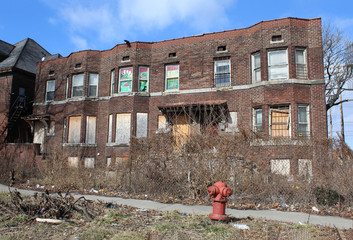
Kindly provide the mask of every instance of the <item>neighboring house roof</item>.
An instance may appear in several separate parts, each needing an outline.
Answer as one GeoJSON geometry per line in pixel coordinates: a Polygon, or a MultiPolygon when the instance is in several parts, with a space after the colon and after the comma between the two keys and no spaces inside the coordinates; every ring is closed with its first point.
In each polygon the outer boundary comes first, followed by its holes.
{"type": "Polygon", "coordinates": [[[0,43],[0,54],[7,56],[4,60],[0,62],[0,71],[6,71],[10,70],[14,68],[22,70],[31,73],[36,74],[36,66],[39,61],[44,57],[51,54],[33,40],[29,38],[27,38],[13,45],[7,43],[2,41],[0,43]]]}

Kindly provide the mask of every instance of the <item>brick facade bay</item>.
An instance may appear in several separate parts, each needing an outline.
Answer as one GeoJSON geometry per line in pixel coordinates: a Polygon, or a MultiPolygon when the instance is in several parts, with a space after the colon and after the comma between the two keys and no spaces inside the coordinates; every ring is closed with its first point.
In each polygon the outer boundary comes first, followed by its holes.
{"type": "MultiPolygon", "coordinates": [[[[55,121],[55,136],[46,136],[47,149],[59,145],[66,149],[85,148],[84,155],[96,158],[97,166],[104,166],[107,157],[127,156],[128,146],[107,145],[109,114],[113,115],[127,113],[131,114],[131,137],[136,135],[137,113],[148,113],[148,136],[153,136],[158,129],[158,117],[161,113],[158,107],[166,104],[196,103],[219,100],[226,101],[229,112],[237,112],[238,129],[253,129],[253,108],[262,108],[262,112],[264,140],[269,140],[269,110],[271,106],[289,105],[291,109],[291,140],[300,139],[298,133],[298,105],[308,105],[310,110],[310,138],[323,139],[327,137],[324,78],[323,74],[321,32],[321,19],[306,19],[287,18],[269,21],[264,21],[247,28],[150,43],[132,42],[130,46],[122,43],[107,51],[94,51],[90,50],[73,53],[67,57],[54,60],[39,62],[36,81],[36,94],[33,114],[39,116],[48,116],[55,121]],[[68,126],[69,116],[82,116],[81,131],[81,143],[85,142],[86,116],[96,116],[96,144],[92,146],[73,145],[67,144],[68,131],[64,132],[64,125],[68,126]],[[286,80],[275,81],[269,80],[268,61],[268,54],[271,50],[287,50],[288,62],[288,76],[286,80]],[[230,72],[231,76],[230,87],[215,87],[214,72],[214,63],[220,59],[230,59],[230,72]],[[165,67],[170,64],[179,64],[179,89],[175,91],[166,91],[166,72],[165,67]],[[132,92],[120,93],[118,88],[119,78],[119,70],[125,67],[133,67],[132,92]],[[295,52],[298,47],[306,50],[306,59],[307,75],[306,79],[296,79],[296,59],[295,52]],[[72,98],[72,75],[84,73],[84,95],[79,98],[72,98]],[[148,92],[138,93],[138,72],[141,65],[149,68],[148,92]],[[261,72],[261,82],[252,83],[252,54],[260,52],[261,72]],[[99,73],[98,96],[94,98],[87,97],[89,73],[99,73]],[[56,80],[54,101],[45,102],[47,80],[56,80]],[[115,71],[115,92],[111,95],[111,71],[115,71]],[[281,36],[281,41],[272,41],[272,36],[281,36]],[[217,51],[218,46],[226,46],[226,51],[217,51]],[[49,71],[56,72],[52,77],[48,75],[49,71]],[[169,57],[169,53],[176,53],[176,57],[169,57]],[[121,61],[126,56],[130,57],[128,61],[121,61]],[[79,63],[81,68],[75,68],[79,63]]],[[[254,157],[266,161],[270,159],[292,159],[306,157],[300,155],[301,146],[288,146],[281,148],[277,146],[259,146],[254,149],[254,157]],[[285,148],[295,148],[290,155],[286,154],[285,148]]],[[[114,117],[112,134],[115,138],[116,117],[114,117]]],[[[307,153],[307,146],[303,147],[307,153]]]]}

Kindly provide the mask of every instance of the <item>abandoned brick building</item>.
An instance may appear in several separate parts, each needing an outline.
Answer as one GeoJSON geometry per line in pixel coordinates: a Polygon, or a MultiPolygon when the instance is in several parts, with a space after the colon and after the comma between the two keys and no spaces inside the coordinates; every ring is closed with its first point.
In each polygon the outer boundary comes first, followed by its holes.
{"type": "Polygon", "coordinates": [[[40,62],[37,66],[37,79],[38,93],[35,100],[33,114],[25,119],[32,124],[34,135],[34,143],[41,144],[43,153],[59,148],[70,154],[68,160],[70,164],[88,167],[103,167],[117,161],[128,152],[130,138],[152,136],[161,132],[172,131],[176,138],[176,144],[183,144],[184,137],[197,127],[201,133],[206,125],[212,125],[215,130],[236,134],[241,129],[246,129],[261,133],[263,139],[255,145],[255,157],[270,161],[280,166],[284,163],[297,163],[280,171],[295,172],[299,161],[311,161],[312,156],[302,153],[307,146],[297,143],[302,139],[321,139],[327,137],[327,129],[325,101],[325,85],[323,71],[321,29],[321,18],[309,19],[286,18],[276,20],[264,21],[247,28],[205,34],[156,42],[128,42],[119,44],[110,50],[100,51],[89,50],[72,53],[67,57],[40,62]],[[288,139],[280,147],[270,140],[276,138],[288,139]]]}
{"type": "Polygon", "coordinates": [[[0,40],[0,125],[0,142],[6,141],[11,143],[26,142],[32,141],[30,126],[21,118],[32,113],[32,105],[34,97],[35,88],[36,68],[37,63],[41,61],[43,57],[51,56],[47,51],[32,39],[27,38],[13,45],[0,40]]]}

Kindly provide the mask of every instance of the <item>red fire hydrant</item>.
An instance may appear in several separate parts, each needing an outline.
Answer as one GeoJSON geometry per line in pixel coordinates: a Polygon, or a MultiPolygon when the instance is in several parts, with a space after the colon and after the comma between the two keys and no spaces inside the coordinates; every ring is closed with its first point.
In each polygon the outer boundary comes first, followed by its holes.
{"type": "Polygon", "coordinates": [[[213,199],[213,213],[209,215],[210,218],[214,220],[227,220],[228,218],[225,214],[225,208],[227,200],[227,196],[228,197],[232,194],[232,190],[224,183],[220,181],[218,182],[217,182],[212,186],[208,188],[208,193],[213,196],[212,201],[213,199]]]}

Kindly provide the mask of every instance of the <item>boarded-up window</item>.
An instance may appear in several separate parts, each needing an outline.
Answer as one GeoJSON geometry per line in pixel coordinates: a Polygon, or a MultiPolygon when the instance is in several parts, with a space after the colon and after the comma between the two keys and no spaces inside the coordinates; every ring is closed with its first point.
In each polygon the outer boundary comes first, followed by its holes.
{"type": "Polygon", "coordinates": [[[116,141],[114,141],[118,144],[129,144],[130,138],[131,118],[131,114],[117,114],[116,121],[116,141]]]}
{"type": "Polygon", "coordinates": [[[271,160],[271,172],[275,174],[278,174],[288,176],[290,173],[290,160],[286,159],[280,159],[278,160],[271,160]]]}
{"type": "Polygon", "coordinates": [[[79,159],[78,157],[68,157],[68,165],[71,167],[78,167],[79,159]]]}
{"type": "Polygon", "coordinates": [[[34,125],[34,132],[33,143],[39,144],[43,144],[44,142],[45,128],[43,124],[44,123],[42,123],[38,121],[36,121],[34,125]]]}
{"type": "Polygon", "coordinates": [[[229,112],[228,119],[228,126],[226,130],[226,132],[229,132],[234,133],[238,131],[237,124],[237,112],[229,112]]]}
{"type": "Polygon", "coordinates": [[[284,106],[282,107],[271,107],[270,110],[270,126],[271,136],[274,137],[289,137],[290,135],[290,128],[291,124],[290,117],[290,107],[288,106],[284,106]]]}
{"type": "Polygon", "coordinates": [[[47,135],[50,136],[54,136],[55,134],[55,121],[53,120],[49,122],[49,130],[47,135]]]}
{"type": "Polygon", "coordinates": [[[94,168],[95,158],[93,157],[86,157],[84,160],[84,164],[85,168],[94,168]]]}
{"type": "Polygon", "coordinates": [[[178,115],[173,118],[173,136],[175,137],[176,143],[176,147],[180,149],[183,145],[189,141],[190,135],[190,119],[187,115],[183,114],[179,115],[178,115]]]}
{"type": "Polygon", "coordinates": [[[114,115],[110,114],[108,120],[108,137],[107,141],[108,143],[112,143],[113,127],[113,116],[114,115]]]}
{"type": "Polygon", "coordinates": [[[96,142],[96,117],[94,116],[87,116],[86,131],[86,143],[91,144],[95,144],[96,142]]]}
{"type": "Polygon", "coordinates": [[[74,117],[69,117],[69,124],[68,139],[68,143],[80,143],[81,129],[81,116],[78,116],[74,117]]]}
{"type": "Polygon", "coordinates": [[[148,121],[148,113],[137,113],[137,121],[136,132],[136,136],[137,138],[142,137],[147,137],[148,121]]]}
{"type": "Polygon", "coordinates": [[[167,123],[166,118],[164,115],[159,115],[158,118],[158,130],[161,131],[165,131],[167,127],[167,123]]]}
{"type": "Polygon", "coordinates": [[[106,163],[107,167],[111,166],[112,158],[111,157],[107,157],[106,159],[106,163]]]}
{"type": "Polygon", "coordinates": [[[299,159],[298,161],[299,175],[305,176],[308,177],[312,176],[312,161],[309,159],[299,159]]]}

